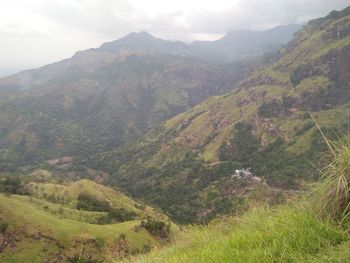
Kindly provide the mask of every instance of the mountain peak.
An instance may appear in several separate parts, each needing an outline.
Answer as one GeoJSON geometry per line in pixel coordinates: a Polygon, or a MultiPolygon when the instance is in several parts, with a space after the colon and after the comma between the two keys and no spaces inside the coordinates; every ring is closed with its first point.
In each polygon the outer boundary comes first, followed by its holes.
{"type": "Polygon", "coordinates": [[[156,38],[146,31],[142,31],[138,32],[132,32],[128,34],[124,37],[121,39],[131,38],[152,39],[156,39],[156,38]]]}
{"type": "Polygon", "coordinates": [[[142,31],[138,32],[132,32],[121,38],[120,39],[102,44],[98,50],[101,51],[105,51],[114,53],[119,51],[123,49],[137,50],[150,49],[152,50],[152,46],[153,47],[160,43],[158,42],[163,42],[163,40],[159,39],[156,38],[147,32],[145,31],[142,31]]]}
{"type": "Polygon", "coordinates": [[[160,39],[153,36],[149,33],[145,31],[141,31],[139,32],[132,32],[120,39],[102,44],[98,51],[102,51],[114,53],[118,52],[123,49],[140,51],[141,50],[148,50],[157,52],[162,53],[169,53],[169,54],[173,53],[177,54],[181,50],[186,50],[187,46],[181,42],[177,42],[160,39]]]}

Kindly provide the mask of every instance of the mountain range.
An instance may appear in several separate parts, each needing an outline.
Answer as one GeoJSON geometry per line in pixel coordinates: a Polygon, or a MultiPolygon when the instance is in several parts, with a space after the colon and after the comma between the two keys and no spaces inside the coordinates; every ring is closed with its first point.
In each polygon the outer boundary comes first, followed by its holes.
{"type": "Polygon", "coordinates": [[[159,53],[173,54],[185,56],[190,56],[200,58],[206,60],[213,60],[217,62],[230,62],[260,56],[265,53],[275,51],[281,46],[286,43],[292,38],[293,34],[301,28],[301,25],[295,24],[280,26],[264,31],[241,30],[229,32],[221,38],[215,41],[196,41],[189,43],[185,43],[178,41],[166,41],[153,37],[148,32],[131,33],[121,39],[103,44],[98,48],[93,50],[115,53],[125,50],[150,50],[159,53]]]}
{"type": "Polygon", "coordinates": [[[163,209],[173,218],[182,222],[190,222],[199,220],[200,215],[212,216],[229,211],[238,211],[246,198],[242,198],[242,191],[247,192],[245,185],[232,180],[233,171],[250,167],[253,174],[264,179],[270,188],[269,193],[292,189],[296,190],[302,188],[306,181],[316,180],[319,174],[318,168],[327,160],[327,147],[317,125],[329,139],[341,137],[348,130],[349,88],[349,48],[350,40],[349,21],[350,8],[341,11],[333,12],[324,18],[311,21],[281,50],[273,63],[259,68],[238,84],[236,88],[223,95],[212,97],[190,109],[164,122],[162,126],[152,130],[138,145],[123,152],[106,153],[101,157],[100,162],[112,168],[110,182],[118,185],[136,197],[142,197],[163,209]]]}
{"type": "Polygon", "coordinates": [[[291,38],[298,25],[284,26],[263,32],[242,31],[229,33],[220,40],[212,42],[196,42],[189,44],[158,39],[145,32],[130,34],[119,40],[103,44],[100,48],[77,52],[72,58],[36,69],[23,72],[0,80],[0,167],[2,171],[15,171],[20,167],[47,165],[47,161],[67,156],[73,159],[73,170],[91,168],[109,173],[103,183],[117,186],[133,197],[140,198],[162,209],[173,219],[179,222],[197,222],[202,216],[212,218],[217,214],[239,210],[245,197],[237,188],[244,189],[243,185],[232,182],[231,177],[234,171],[250,167],[253,174],[264,180],[269,187],[281,189],[300,188],[305,180],[315,179],[317,173],[310,164],[319,158],[324,146],[310,116],[314,117],[322,128],[332,136],[331,129],[344,130],[348,95],[348,81],[349,8],[341,11],[334,11],[324,18],[312,20],[291,38]],[[278,45],[281,49],[271,53],[278,45]]]}
{"type": "Polygon", "coordinates": [[[334,142],[349,134],[350,80],[350,6],[340,11],[333,11],[324,17],[310,21],[301,28],[297,25],[281,26],[264,32],[244,31],[229,32],[220,40],[188,43],[158,39],[146,32],[132,33],[121,39],[103,44],[98,48],[78,52],[71,58],[0,79],[0,262],[129,262],[230,262],[235,259],[245,262],[281,262],[337,262],[349,259],[349,196],[348,183],[349,149],[345,141],[340,145],[334,142]],[[312,193],[299,198],[294,197],[308,189],[321,175],[329,174],[323,183],[312,185],[312,193]],[[175,240],[174,245],[160,251],[160,247],[175,240]],[[185,224],[205,224],[209,226],[186,227],[185,224]],[[148,256],[131,257],[152,251],[148,256]]]}
{"type": "MultiPolygon", "coordinates": [[[[128,142],[141,137],[151,128],[212,96],[222,94],[230,90],[263,62],[252,53],[250,60],[227,63],[214,63],[203,56],[197,56],[191,45],[158,39],[145,32],[130,34],[119,40],[103,44],[99,48],[78,52],[71,58],[36,69],[26,71],[0,80],[0,102],[2,110],[0,136],[0,153],[2,165],[8,166],[36,162],[67,155],[87,156],[99,152],[115,149],[128,142]]],[[[275,45],[286,40],[286,35],[292,36],[290,26],[281,28],[264,33],[250,32],[252,42],[258,34],[262,40],[257,45],[266,41],[267,35],[277,35],[271,40],[275,45]]],[[[235,42],[234,38],[228,37],[234,33],[229,33],[226,37],[218,41],[218,46],[228,38],[235,42]]],[[[203,42],[203,46],[210,45],[212,50],[215,43],[203,42]]],[[[253,52],[250,46],[245,52],[253,52]]]]}

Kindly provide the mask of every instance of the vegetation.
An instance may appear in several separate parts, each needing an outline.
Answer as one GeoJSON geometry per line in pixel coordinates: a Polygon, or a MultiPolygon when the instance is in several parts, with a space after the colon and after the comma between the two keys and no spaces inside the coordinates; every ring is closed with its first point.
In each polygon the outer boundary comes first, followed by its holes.
{"type": "Polygon", "coordinates": [[[14,240],[15,236],[14,235],[9,229],[9,227],[7,223],[3,223],[0,219],[0,237],[1,235],[0,243],[0,253],[2,253],[8,246],[13,245],[14,240]]]}
{"type": "Polygon", "coordinates": [[[234,125],[236,134],[235,135],[230,142],[222,145],[219,152],[220,156],[220,160],[227,161],[234,159],[239,162],[245,161],[257,152],[259,148],[260,144],[260,139],[252,133],[253,127],[250,123],[238,123],[234,125]]]}
{"type": "Polygon", "coordinates": [[[161,251],[152,256],[147,257],[133,262],[339,262],[338,259],[347,260],[349,255],[347,251],[343,251],[341,255],[336,255],[342,245],[346,244],[349,248],[349,238],[344,230],[341,229],[331,222],[320,220],[311,212],[296,208],[287,207],[276,210],[261,208],[251,211],[243,217],[231,219],[223,225],[205,227],[201,229],[195,228],[189,231],[178,241],[177,245],[161,251]],[[324,251],[332,249],[336,251],[333,255],[333,261],[324,261],[324,251]],[[224,228],[228,229],[225,234],[224,228]]]}
{"type": "Polygon", "coordinates": [[[128,211],[122,208],[118,208],[114,209],[111,209],[108,213],[108,214],[107,218],[112,222],[119,222],[130,221],[135,219],[137,215],[136,213],[132,211],[128,211]]]}
{"type": "MultiPolygon", "coordinates": [[[[135,254],[144,253],[156,246],[158,247],[167,242],[178,229],[175,225],[171,228],[166,237],[154,234],[139,226],[142,219],[150,216],[158,222],[169,221],[167,217],[147,206],[142,206],[125,196],[121,193],[109,188],[87,180],[83,180],[65,185],[61,185],[48,182],[42,183],[34,183],[31,175],[23,176],[20,182],[21,186],[29,190],[30,195],[19,195],[15,194],[7,195],[0,194],[0,262],[7,262],[38,262],[45,260],[64,262],[109,262],[135,254]],[[123,201],[123,206],[118,206],[118,199],[123,201]],[[66,198],[60,197],[61,191],[66,198]],[[57,198],[48,198],[53,195],[57,198]]],[[[37,171],[33,177],[37,180],[37,171]]],[[[54,180],[54,176],[48,180],[54,180]]]]}
{"type": "MultiPolygon", "coordinates": [[[[310,22],[282,49],[274,55],[265,56],[265,66],[255,60],[238,64],[219,65],[188,56],[161,53],[137,52],[111,54],[94,50],[78,53],[72,59],[0,80],[0,262],[110,262],[128,259],[143,262],[349,262],[350,239],[349,235],[350,195],[349,191],[350,153],[348,142],[333,143],[349,131],[350,81],[350,14],[348,8],[310,22]],[[293,197],[310,183],[319,179],[318,167],[334,159],[322,172],[323,181],[315,186],[309,196],[293,197]],[[178,233],[178,228],[169,218],[181,224],[199,223],[203,226],[184,227],[185,231],[178,233]],[[175,232],[179,235],[177,243],[161,250],[156,249],[173,239],[175,232]],[[250,167],[253,174],[238,177],[235,171],[250,167]],[[136,198],[157,207],[157,209],[135,202],[136,198]],[[143,252],[151,252],[149,256],[130,257],[143,252]],[[28,87],[22,88],[23,79],[28,79],[28,87]]],[[[119,50],[121,42],[113,43],[112,48],[119,50]]]]}
{"type": "Polygon", "coordinates": [[[321,171],[323,183],[316,186],[314,191],[315,191],[313,203],[320,216],[327,217],[341,223],[348,222],[350,217],[350,165],[350,146],[349,139],[333,144],[325,138],[331,154],[334,160],[321,171]]]}
{"type": "MultiPolygon", "coordinates": [[[[236,200],[241,198],[240,194],[231,194],[235,189],[229,187],[234,170],[251,167],[253,174],[265,179],[268,185],[273,188],[298,190],[306,183],[319,178],[317,166],[323,166],[327,160],[325,143],[310,118],[310,112],[330,140],[336,139],[335,130],[339,135],[347,131],[350,93],[348,88],[350,64],[350,38],[346,36],[339,38],[336,33],[338,28],[349,27],[349,12],[341,12],[342,15],[310,22],[281,51],[271,65],[263,67],[241,82],[237,88],[224,95],[211,98],[167,121],[163,126],[153,130],[142,140],[125,151],[111,153],[103,158],[106,164],[115,163],[122,155],[125,160],[112,168],[114,175],[108,182],[120,186],[133,196],[141,198],[163,209],[171,218],[181,223],[200,222],[203,212],[214,213],[218,205],[202,198],[213,187],[217,187],[218,197],[236,200]]],[[[239,212],[244,206],[239,205],[235,208],[222,210],[239,212]]]]}
{"type": "Polygon", "coordinates": [[[145,229],[153,235],[154,235],[158,236],[162,238],[166,238],[169,237],[171,224],[163,222],[164,221],[157,220],[149,216],[146,219],[146,221],[141,221],[141,227],[145,228],[145,229]]]}
{"type": "Polygon", "coordinates": [[[259,106],[258,111],[259,116],[266,118],[276,117],[283,113],[283,106],[280,102],[276,100],[273,100],[269,102],[264,102],[259,106]]]}
{"type": "Polygon", "coordinates": [[[18,194],[21,192],[22,186],[20,179],[16,177],[9,176],[0,182],[0,192],[2,192],[8,194],[18,194]]]}
{"type": "Polygon", "coordinates": [[[0,152],[0,171],[13,171],[20,166],[29,165],[37,165],[45,161],[66,156],[75,156],[85,164],[86,159],[97,154],[120,149],[140,138],[153,127],[211,96],[222,94],[232,88],[255,68],[255,60],[247,65],[243,63],[220,66],[194,58],[160,53],[153,54],[134,52],[117,56],[113,54],[107,55],[101,52],[86,51],[70,59],[68,63],[64,62],[25,73],[0,82],[0,120],[2,124],[0,132],[2,146],[0,152]],[[27,73],[32,80],[25,89],[22,86],[21,78],[26,78],[27,73]],[[85,65],[85,61],[93,61],[93,74],[85,65]],[[10,81],[12,89],[6,89],[10,81]],[[13,92],[16,90],[26,90],[22,92],[13,92]],[[21,116],[20,122],[17,116],[21,116]]]}
{"type": "Polygon", "coordinates": [[[303,64],[303,65],[298,66],[292,73],[290,77],[290,80],[294,87],[298,86],[304,78],[308,77],[308,76],[313,69],[311,65],[307,65],[303,64]]]}
{"type": "Polygon", "coordinates": [[[272,208],[262,206],[254,208],[242,216],[223,219],[204,227],[191,227],[180,237],[175,245],[147,256],[134,258],[132,262],[221,262],[347,262],[350,257],[350,238],[348,230],[350,225],[349,208],[349,186],[348,170],[350,166],[349,159],[350,145],[348,141],[331,148],[334,160],[322,171],[324,180],[316,185],[311,194],[299,199],[288,205],[272,208]]]}
{"type": "Polygon", "coordinates": [[[79,210],[91,211],[102,212],[107,212],[108,214],[104,217],[102,217],[99,221],[100,224],[104,224],[114,222],[122,222],[134,220],[137,216],[137,213],[133,211],[129,211],[123,208],[114,208],[110,206],[109,202],[104,200],[100,200],[91,195],[87,193],[82,193],[78,195],[76,208],[79,210]]]}
{"type": "Polygon", "coordinates": [[[103,200],[100,200],[91,195],[87,193],[81,193],[78,195],[77,202],[78,200],[76,207],[79,210],[91,211],[104,212],[108,212],[111,208],[108,202],[103,200]]]}

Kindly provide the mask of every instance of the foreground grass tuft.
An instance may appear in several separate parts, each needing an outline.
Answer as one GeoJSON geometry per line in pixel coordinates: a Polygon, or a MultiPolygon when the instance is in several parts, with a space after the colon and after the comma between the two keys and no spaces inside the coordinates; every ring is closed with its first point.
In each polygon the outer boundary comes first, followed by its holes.
{"type": "Polygon", "coordinates": [[[313,204],[317,211],[321,216],[328,217],[341,223],[346,222],[350,214],[350,139],[346,139],[334,144],[329,144],[329,146],[333,155],[333,161],[322,170],[321,173],[323,181],[316,186],[313,192],[313,199],[312,197],[313,204]]]}

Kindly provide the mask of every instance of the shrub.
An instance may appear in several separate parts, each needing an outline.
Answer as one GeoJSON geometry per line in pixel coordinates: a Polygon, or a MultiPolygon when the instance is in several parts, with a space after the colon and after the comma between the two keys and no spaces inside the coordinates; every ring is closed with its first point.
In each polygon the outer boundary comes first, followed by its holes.
{"type": "Polygon", "coordinates": [[[301,128],[296,131],[296,135],[299,136],[303,134],[305,132],[309,130],[314,127],[314,124],[312,122],[308,122],[304,124],[302,128],[301,128]]]}
{"type": "Polygon", "coordinates": [[[0,182],[0,191],[7,194],[17,194],[21,192],[22,185],[20,179],[16,177],[7,177],[4,181],[0,182]]]}
{"type": "Polygon", "coordinates": [[[136,208],[141,210],[145,210],[146,209],[146,205],[142,204],[135,203],[134,206],[136,208]]]}
{"type": "Polygon", "coordinates": [[[123,208],[116,208],[114,209],[110,208],[110,210],[107,215],[107,216],[100,218],[101,219],[97,222],[100,224],[106,224],[114,222],[123,222],[133,220],[135,219],[137,215],[136,213],[132,211],[128,211],[123,208]]]}
{"type": "Polygon", "coordinates": [[[304,78],[308,77],[312,75],[312,66],[307,64],[303,64],[298,67],[291,73],[290,80],[294,87],[298,86],[304,78]]]}
{"type": "Polygon", "coordinates": [[[73,263],[97,263],[100,261],[94,260],[86,259],[78,255],[74,255],[74,256],[68,258],[68,262],[73,263]]]}
{"type": "Polygon", "coordinates": [[[6,223],[0,223],[0,233],[3,234],[5,233],[8,228],[8,224],[6,223]]]}
{"type": "Polygon", "coordinates": [[[99,237],[98,236],[95,240],[96,247],[101,251],[105,245],[105,241],[101,238],[99,237]]]}
{"type": "MultiPolygon", "coordinates": [[[[284,110],[283,105],[279,101],[274,99],[268,102],[264,102],[259,106],[258,110],[258,114],[260,117],[267,118],[275,117],[281,114],[282,113],[284,113],[284,110]]],[[[290,102],[285,102],[287,106],[287,104],[290,102]]]]}
{"type": "Polygon", "coordinates": [[[97,198],[87,193],[80,193],[77,198],[78,202],[76,206],[78,210],[92,211],[103,212],[107,212],[111,210],[109,203],[106,201],[97,199],[97,198]]]}
{"type": "Polygon", "coordinates": [[[166,238],[169,236],[171,224],[169,223],[165,223],[164,221],[158,220],[155,219],[149,216],[146,219],[146,221],[142,220],[141,225],[141,227],[145,228],[148,232],[154,235],[158,236],[162,238],[166,238]]]}
{"type": "Polygon", "coordinates": [[[122,222],[131,220],[136,219],[134,218],[138,215],[136,213],[132,211],[128,211],[123,208],[115,208],[117,209],[113,209],[109,212],[108,217],[112,220],[110,221],[122,222]]]}

